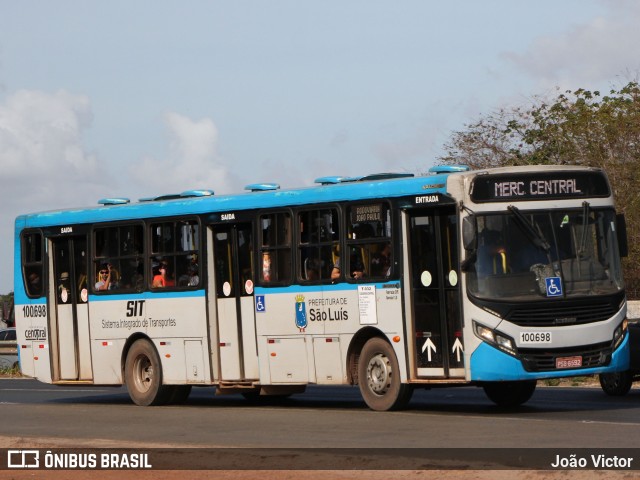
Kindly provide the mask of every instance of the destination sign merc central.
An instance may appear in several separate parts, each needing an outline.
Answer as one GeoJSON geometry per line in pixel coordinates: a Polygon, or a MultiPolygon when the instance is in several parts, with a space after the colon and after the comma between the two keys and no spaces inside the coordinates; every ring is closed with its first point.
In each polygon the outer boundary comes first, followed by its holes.
{"type": "Polygon", "coordinates": [[[607,197],[610,192],[606,178],[600,170],[590,172],[557,172],[549,173],[543,172],[532,174],[506,174],[479,176],[474,179],[470,195],[472,200],[476,202],[491,202],[507,200],[561,199],[592,196],[597,197],[607,197]]]}
{"type": "Polygon", "coordinates": [[[507,181],[495,183],[494,188],[494,197],[502,197],[523,196],[530,195],[534,196],[539,195],[572,194],[582,194],[582,191],[578,188],[576,179],[558,179],[554,180],[533,180],[527,183],[523,181],[507,181]]]}

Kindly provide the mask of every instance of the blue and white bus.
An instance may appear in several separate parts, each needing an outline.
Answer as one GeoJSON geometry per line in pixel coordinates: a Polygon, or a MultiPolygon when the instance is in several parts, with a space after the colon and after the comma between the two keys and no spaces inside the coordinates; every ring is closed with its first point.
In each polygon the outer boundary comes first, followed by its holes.
{"type": "Polygon", "coordinates": [[[103,198],[99,206],[21,215],[15,222],[15,312],[22,373],[56,385],[125,385],[134,403],[148,405],[185,402],[193,386],[215,386],[218,393],[241,393],[248,397],[300,393],[310,384],[358,385],[365,402],[375,411],[404,408],[415,388],[466,385],[482,386],[490,399],[501,406],[520,405],[530,398],[539,379],[626,371],[629,359],[625,293],[620,258],[627,248],[623,217],[616,214],[610,186],[603,170],[577,167],[513,167],[474,171],[462,166],[438,166],[427,175],[396,174],[318,178],[316,186],[281,190],[277,184],[252,184],[241,194],[219,196],[206,189],[131,202],[121,198],[103,198]]]}

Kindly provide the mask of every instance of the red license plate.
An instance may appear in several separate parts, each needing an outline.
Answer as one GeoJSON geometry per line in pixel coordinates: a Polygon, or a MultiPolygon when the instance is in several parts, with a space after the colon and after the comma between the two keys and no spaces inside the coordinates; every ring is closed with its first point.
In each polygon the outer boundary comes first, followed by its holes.
{"type": "Polygon", "coordinates": [[[573,357],[562,357],[556,358],[556,368],[558,369],[577,368],[582,367],[582,356],[575,356],[573,357]]]}

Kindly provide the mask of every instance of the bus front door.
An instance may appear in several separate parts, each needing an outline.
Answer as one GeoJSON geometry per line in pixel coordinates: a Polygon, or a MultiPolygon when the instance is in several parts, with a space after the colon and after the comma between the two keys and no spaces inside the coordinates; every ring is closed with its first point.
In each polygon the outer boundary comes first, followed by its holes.
{"type": "Polygon", "coordinates": [[[87,240],[85,236],[53,238],[51,248],[53,255],[50,261],[49,304],[55,313],[52,319],[52,333],[56,335],[52,340],[54,380],[74,380],[87,381],[92,379],[88,301],[87,268],[87,240]]]}
{"type": "Polygon", "coordinates": [[[213,244],[213,277],[215,285],[210,286],[215,293],[215,309],[217,314],[218,374],[221,381],[237,381],[258,380],[259,373],[253,291],[254,265],[252,250],[252,223],[239,223],[212,226],[210,240],[213,244]]]}
{"type": "Polygon", "coordinates": [[[405,284],[409,286],[407,290],[407,331],[412,337],[409,347],[410,368],[413,378],[464,378],[464,349],[460,311],[460,295],[458,261],[457,218],[455,208],[447,206],[443,208],[412,212],[405,214],[405,233],[408,237],[408,252],[405,258],[405,284]]]}

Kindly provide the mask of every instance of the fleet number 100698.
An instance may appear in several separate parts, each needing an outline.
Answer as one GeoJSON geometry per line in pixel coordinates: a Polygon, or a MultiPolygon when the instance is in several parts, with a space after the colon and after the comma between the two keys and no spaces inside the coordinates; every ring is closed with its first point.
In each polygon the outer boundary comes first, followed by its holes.
{"type": "Polygon", "coordinates": [[[552,336],[551,332],[520,332],[520,344],[548,344],[552,342],[552,336]]]}

